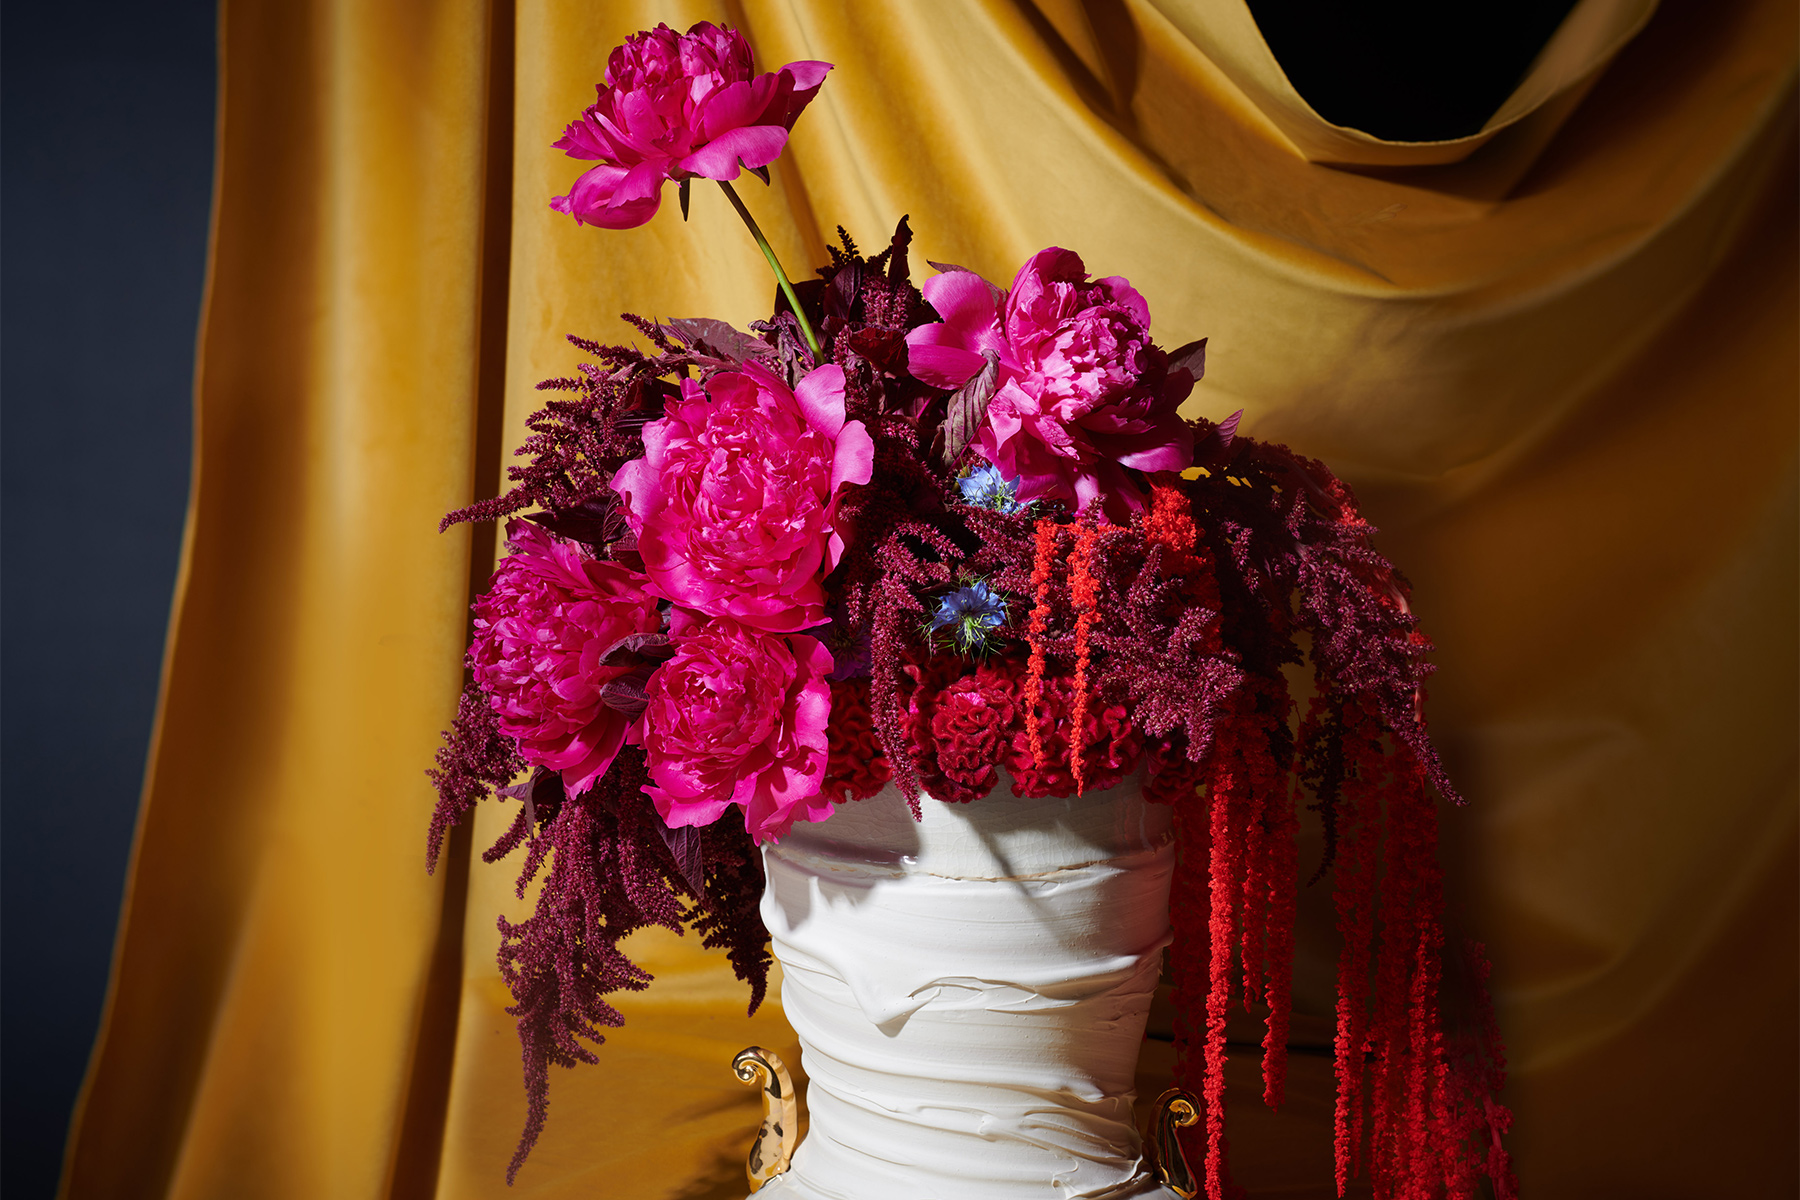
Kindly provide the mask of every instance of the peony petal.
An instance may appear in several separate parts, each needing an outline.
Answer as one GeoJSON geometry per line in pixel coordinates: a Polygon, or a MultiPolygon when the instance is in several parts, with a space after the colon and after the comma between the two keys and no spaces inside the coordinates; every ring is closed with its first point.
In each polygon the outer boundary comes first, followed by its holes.
{"type": "Polygon", "coordinates": [[[685,800],[660,787],[646,784],[641,790],[650,796],[659,815],[669,828],[708,826],[717,821],[732,806],[730,799],[685,800]]]}
{"type": "Polygon", "coordinates": [[[585,793],[608,769],[625,741],[627,727],[632,723],[619,715],[610,713],[587,730],[595,739],[589,752],[580,763],[560,768],[565,791],[571,797],[585,793]]]}
{"type": "MultiPolygon", "coordinates": [[[[616,472],[610,483],[612,490],[620,496],[624,503],[627,523],[636,537],[642,538],[647,517],[658,507],[658,475],[644,458],[630,460],[616,472]]],[[[646,425],[645,432],[647,441],[651,426],[646,425]]]]}
{"type": "Polygon", "coordinates": [[[593,119],[584,115],[582,119],[568,125],[562,138],[552,144],[553,148],[562,149],[570,157],[587,160],[616,159],[616,149],[604,135],[593,119]]]}
{"type": "Polygon", "coordinates": [[[1151,323],[1147,302],[1137,290],[1123,277],[1113,276],[1096,281],[1106,288],[1113,302],[1131,312],[1141,328],[1148,329],[1151,323]]]}
{"type": "Polygon", "coordinates": [[[801,60],[786,65],[779,70],[792,76],[797,91],[814,91],[819,87],[834,64],[813,60],[801,60]]]}
{"type": "Polygon", "coordinates": [[[1123,466],[1142,471],[1181,471],[1193,463],[1193,432],[1183,423],[1178,430],[1156,430],[1133,439],[1139,445],[1114,451],[1109,456],[1123,466]]]}
{"type": "Polygon", "coordinates": [[[806,374],[794,389],[794,394],[809,425],[829,438],[836,438],[845,423],[845,376],[842,367],[833,362],[816,368],[806,374]]]}
{"type": "Polygon", "coordinates": [[[715,180],[733,180],[740,174],[740,164],[753,168],[765,166],[774,161],[786,146],[788,133],[786,129],[771,124],[734,129],[694,151],[677,164],[684,171],[715,180]]]}
{"type": "Polygon", "coordinates": [[[862,422],[855,421],[844,424],[837,436],[830,487],[834,495],[843,484],[867,484],[872,477],[874,451],[873,440],[862,422]]]}
{"type": "Polygon", "coordinates": [[[793,596],[762,596],[740,595],[731,597],[721,604],[715,599],[710,605],[721,610],[715,615],[728,616],[746,626],[769,633],[790,633],[822,623],[824,619],[823,591],[817,579],[811,577],[793,596]]]}
{"type": "Polygon", "coordinates": [[[701,138],[709,141],[717,139],[732,131],[745,127],[768,124],[762,117],[777,89],[776,77],[770,73],[751,80],[737,81],[715,89],[696,107],[693,118],[701,138]]]}
{"type": "Polygon", "coordinates": [[[986,365],[986,359],[982,355],[959,346],[934,344],[929,340],[935,331],[946,328],[940,324],[917,328],[907,335],[909,372],[916,378],[930,386],[952,390],[959,388],[986,365]]]}
{"type": "Polygon", "coordinates": [[[623,178],[619,180],[615,186],[613,202],[616,205],[648,199],[654,201],[658,199],[663,182],[668,178],[667,160],[647,160],[630,168],[623,178]]]}
{"type": "Polygon", "coordinates": [[[617,191],[634,170],[603,164],[590,169],[577,180],[569,195],[552,199],[551,206],[554,210],[570,214],[580,223],[615,229],[633,228],[644,224],[654,216],[660,204],[660,187],[654,188],[647,198],[620,198],[617,191]]]}
{"type": "Polygon", "coordinates": [[[946,324],[969,333],[995,325],[1004,293],[972,271],[959,270],[939,274],[925,280],[920,289],[926,300],[946,324]]]}

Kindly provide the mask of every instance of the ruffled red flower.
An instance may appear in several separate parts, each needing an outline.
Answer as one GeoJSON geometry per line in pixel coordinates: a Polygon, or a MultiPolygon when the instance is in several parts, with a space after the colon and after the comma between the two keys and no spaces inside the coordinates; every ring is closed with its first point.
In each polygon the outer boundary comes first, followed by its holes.
{"type": "Polygon", "coordinates": [[[927,734],[928,750],[921,764],[921,774],[931,781],[928,789],[943,800],[967,801],[987,795],[999,782],[997,771],[1018,728],[1020,713],[1015,676],[985,665],[974,674],[957,679],[946,688],[927,697],[915,692],[915,700],[924,699],[929,705],[928,718],[920,723],[920,732],[927,734]]]}
{"type": "Polygon", "coordinates": [[[876,736],[869,700],[869,682],[866,677],[832,682],[828,761],[820,792],[837,803],[870,798],[882,790],[891,778],[891,767],[876,736]]]}
{"type": "MultiPolygon", "coordinates": [[[[1072,765],[1071,744],[1074,731],[1075,688],[1072,680],[1058,677],[1042,679],[1036,709],[1041,756],[1034,754],[1032,740],[1022,724],[1015,731],[1002,765],[1013,775],[1013,793],[1026,797],[1062,797],[1076,794],[1077,784],[1072,765]]],[[[1123,705],[1089,703],[1079,741],[1082,748],[1085,787],[1097,790],[1115,787],[1137,768],[1144,756],[1145,741],[1123,705]]]]}

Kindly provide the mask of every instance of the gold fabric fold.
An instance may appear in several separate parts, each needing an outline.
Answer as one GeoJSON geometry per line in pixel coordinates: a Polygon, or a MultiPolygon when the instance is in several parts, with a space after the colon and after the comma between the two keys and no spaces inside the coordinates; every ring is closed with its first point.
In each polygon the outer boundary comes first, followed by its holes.
{"type": "MultiPolygon", "coordinates": [[[[837,64],[765,187],[739,189],[795,275],[822,261],[837,224],[872,249],[909,213],[922,261],[963,263],[1001,284],[1037,248],[1060,243],[1142,290],[1165,345],[1210,336],[1208,373],[1192,407],[1331,462],[1357,487],[1439,648],[1429,716],[1471,806],[1443,814],[1455,925],[1490,945],[1499,1016],[1511,1050],[1519,1175],[1529,1197],[1791,1195],[1796,1098],[1796,564],[1795,11],[1778,0],[1667,0],[1621,50],[1609,42],[1457,162],[1404,158],[1352,169],[1316,161],[1191,19],[1226,7],[1164,0],[648,3],[225,3],[218,208],[199,379],[196,484],[158,729],[108,1015],[69,1152],[69,1197],[738,1197],[757,1100],[728,1070],[732,1052],[755,1041],[795,1059],[777,1004],[752,1020],[723,960],[671,935],[633,940],[657,986],[625,997],[599,1066],[552,1074],[550,1128],[510,1193],[503,1172],[525,1114],[517,1049],[492,959],[517,864],[470,861],[500,830],[487,812],[437,880],[421,869],[430,790],[421,773],[455,705],[470,583],[491,561],[491,542],[435,532],[439,515],[499,486],[497,445],[517,445],[540,378],[570,373],[580,356],[563,335],[626,340],[619,312],[754,320],[774,297],[762,260],[715,188],[697,180],[687,224],[674,203],[636,231],[583,229],[546,207],[584,168],[548,146],[591,97],[608,49],[637,28],[710,19],[744,27],[765,70],[805,57],[837,64]]],[[[1329,1196],[1330,1063],[1300,1055],[1283,1115],[1257,1112],[1251,1060],[1233,1063],[1233,1162],[1253,1196],[1329,1196]]],[[[1317,1042],[1331,1007],[1329,896],[1305,896],[1297,1030],[1317,1042]]],[[[1147,1087],[1169,1071],[1154,1043],[1143,1060],[1147,1087]]]]}

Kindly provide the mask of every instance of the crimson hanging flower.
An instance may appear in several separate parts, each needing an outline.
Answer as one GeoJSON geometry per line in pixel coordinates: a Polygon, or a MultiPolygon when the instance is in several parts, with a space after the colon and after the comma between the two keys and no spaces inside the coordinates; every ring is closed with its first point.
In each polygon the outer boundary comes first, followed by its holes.
{"type": "Polygon", "coordinates": [[[724,181],[737,178],[742,168],[759,169],[773,162],[785,148],[792,125],[817,92],[832,64],[810,60],[791,63],[774,73],[754,74],[750,48],[740,32],[701,21],[679,36],[665,24],[633,35],[612,53],[596,100],[554,145],[574,158],[599,161],[578,179],[568,195],[552,199],[552,207],[584,223],[617,230],[645,224],[658,211],[663,182],[697,176],[724,181]]]}

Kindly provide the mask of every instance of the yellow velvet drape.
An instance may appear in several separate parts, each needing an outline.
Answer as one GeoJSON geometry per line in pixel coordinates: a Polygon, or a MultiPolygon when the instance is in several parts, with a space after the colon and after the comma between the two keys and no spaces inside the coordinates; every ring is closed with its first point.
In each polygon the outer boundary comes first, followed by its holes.
{"type": "MultiPolygon", "coordinates": [[[[759,257],[714,189],[630,232],[584,230],[545,206],[582,168],[547,145],[591,96],[607,50],[635,28],[716,19],[745,28],[765,69],[802,57],[838,64],[765,189],[745,193],[791,270],[819,262],[835,224],[873,247],[909,212],[923,258],[962,263],[1001,283],[1036,248],[1061,243],[1143,290],[1164,344],[1212,338],[1196,409],[1330,461],[1357,486],[1439,647],[1430,716],[1471,807],[1445,814],[1446,859],[1461,927],[1488,942],[1513,1066],[1514,1147],[1527,1197],[1792,1197],[1796,1119],[1796,475],[1795,10],[1781,0],[1589,0],[1492,129],[1462,145],[1404,146],[1327,126],[1292,92],[1238,0],[589,1],[585,0],[225,0],[215,233],[200,354],[195,484],[158,727],[106,1020],[70,1144],[64,1193],[75,1199],[495,1197],[524,1113],[516,1051],[493,961],[496,913],[519,911],[510,868],[470,860],[497,831],[490,813],[425,877],[426,765],[455,705],[469,591],[492,562],[492,535],[435,531],[440,513],[492,492],[542,377],[571,371],[567,332],[615,340],[618,312],[756,318],[773,294],[759,257]]],[[[554,1073],[550,1127],[511,1195],[736,1198],[756,1101],[725,1066],[744,1043],[792,1047],[777,1005],[748,1021],[727,968],[688,938],[636,943],[658,985],[629,998],[599,1067],[554,1073]]],[[[1289,1112],[1234,1109],[1234,1154],[1253,1196],[1329,1194],[1329,1069],[1300,1057],[1289,1112]]],[[[1329,1013],[1330,961],[1315,947],[1298,964],[1302,1015],[1329,1013]]]]}

